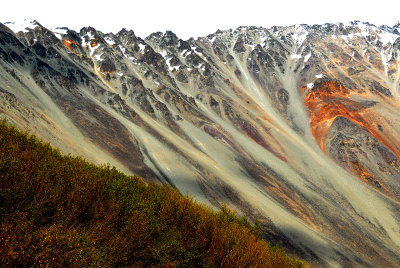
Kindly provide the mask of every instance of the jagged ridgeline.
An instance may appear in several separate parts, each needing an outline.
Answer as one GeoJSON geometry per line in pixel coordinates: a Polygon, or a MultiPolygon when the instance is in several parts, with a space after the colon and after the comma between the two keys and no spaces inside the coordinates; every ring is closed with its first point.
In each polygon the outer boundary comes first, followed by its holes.
{"type": "Polygon", "coordinates": [[[0,26],[0,114],[21,129],[28,129],[63,152],[81,156],[99,163],[108,163],[129,174],[138,174],[147,181],[164,183],[217,210],[224,204],[238,213],[258,222],[267,240],[283,246],[291,253],[319,266],[398,266],[400,262],[400,123],[400,70],[400,24],[390,27],[358,22],[316,25],[297,25],[285,27],[240,27],[234,30],[220,30],[205,37],[183,40],[170,31],[154,33],[143,39],[124,29],[117,33],[103,33],[91,27],[82,28],[79,32],[64,28],[47,28],[34,21],[25,21],[25,24],[9,23],[0,26]]]}

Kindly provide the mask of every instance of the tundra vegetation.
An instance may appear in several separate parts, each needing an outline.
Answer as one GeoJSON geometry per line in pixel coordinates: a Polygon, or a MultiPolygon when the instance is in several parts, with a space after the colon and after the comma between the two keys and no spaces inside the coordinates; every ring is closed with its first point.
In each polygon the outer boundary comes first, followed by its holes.
{"type": "Polygon", "coordinates": [[[197,203],[168,186],[146,183],[138,176],[127,176],[109,165],[97,166],[79,157],[62,155],[59,151],[25,132],[21,132],[3,120],[0,125],[0,263],[7,266],[106,266],[216,267],[304,267],[305,263],[288,256],[283,250],[264,241],[259,227],[250,223],[245,217],[240,218],[224,206],[219,213],[197,203]]]}

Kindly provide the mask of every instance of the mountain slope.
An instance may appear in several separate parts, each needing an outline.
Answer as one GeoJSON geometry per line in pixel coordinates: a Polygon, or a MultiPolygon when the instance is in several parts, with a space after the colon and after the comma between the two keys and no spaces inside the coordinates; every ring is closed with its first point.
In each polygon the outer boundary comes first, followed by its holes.
{"type": "Polygon", "coordinates": [[[2,114],[21,128],[27,127],[65,152],[79,154],[99,162],[108,162],[129,173],[135,173],[149,180],[165,182],[204,203],[218,208],[222,203],[259,221],[267,238],[285,246],[298,255],[320,265],[369,265],[394,266],[400,263],[399,206],[400,169],[399,110],[399,25],[378,27],[366,23],[354,22],[349,24],[299,25],[269,28],[243,27],[233,30],[222,31],[197,39],[181,40],[173,32],[155,33],[143,39],[124,29],[117,33],[103,33],[91,27],[81,29],[79,33],[65,28],[47,29],[35,21],[21,28],[11,23],[5,23],[0,34],[0,89],[2,114]]]}
{"type": "Polygon", "coordinates": [[[213,212],[197,204],[168,187],[145,183],[139,177],[129,177],[108,166],[98,167],[79,158],[62,155],[50,146],[11,128],[3,120],[0,124],[0,245],[0,260],[3,265],[12,266],[142,266],[158,266],[162,267],[191,266],[212,267],[216,266],[235,267],[261,266],[282,267],[305,267],[303,262],[287,257],[280,248],[272,247],[260,238],[260,230],[250,225],[246,218],[238,218],[230,211],[225,209],[221,212],[213,212]]]}

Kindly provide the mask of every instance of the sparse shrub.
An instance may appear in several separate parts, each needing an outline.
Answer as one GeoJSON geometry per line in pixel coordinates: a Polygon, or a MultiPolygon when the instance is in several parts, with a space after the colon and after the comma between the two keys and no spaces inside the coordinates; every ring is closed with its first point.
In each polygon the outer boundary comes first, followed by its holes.
{"type": "Polygon", "coordinates": [[[178,192],[170,187],[146,183],[136,176],[127,176],[108,165],[96,166],[78,157],[60,155],[59,151],[29,135],[21,132],[2,121],[0,125],[0,264],[10,266],[127,266],[193,267],[302,267],[305,263],[289,257],[281,250],[271,246],[261,239],[261,232],[259,227],[251,225],[245,217],[239,218],[231,211],[224,206],[220,212],[213,212],[205,207],[194,202],[190,198],[181,196],[178,192]]]}

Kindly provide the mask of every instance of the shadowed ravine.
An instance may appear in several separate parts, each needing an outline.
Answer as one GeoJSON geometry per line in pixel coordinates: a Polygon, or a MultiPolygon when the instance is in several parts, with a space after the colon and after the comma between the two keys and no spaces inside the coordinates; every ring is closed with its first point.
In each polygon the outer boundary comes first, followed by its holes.
{"type": "Polygon", "coordinates": [[[306,25],[266,28],[246,27],[218,32],[196,39],[182,40],[170,31],[154,33],[144,39],[125,29],[117,33],[103,33],[91,27],[83,28],[78,32],[62,28],[48,29],[34,21],[27,23],[25,31],[16,31],[16,24],[6,23],[0,26],[0,114],[20,128],[26,128],[66,153],[78,154],[98,163],[108,162],[126,172],[139,175],[150,181],[169,183],[181,192],[217,209],[223,204],[260,222],[267,239],[284,246],[292,253],[318,266],[397,266],[400,262],[400,194],[400,91],[400,72],[398,68],[400,45],[399,25],[378,27],[365,23],[306,25]]]}

